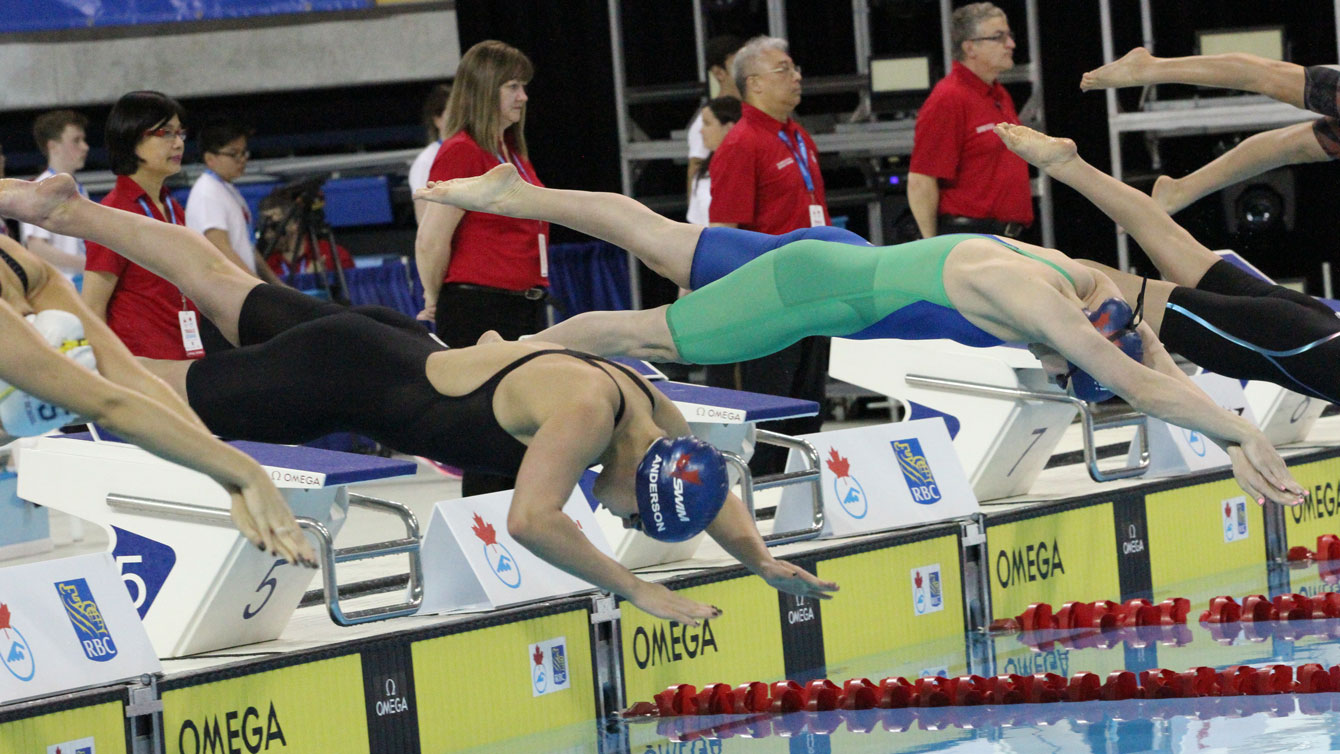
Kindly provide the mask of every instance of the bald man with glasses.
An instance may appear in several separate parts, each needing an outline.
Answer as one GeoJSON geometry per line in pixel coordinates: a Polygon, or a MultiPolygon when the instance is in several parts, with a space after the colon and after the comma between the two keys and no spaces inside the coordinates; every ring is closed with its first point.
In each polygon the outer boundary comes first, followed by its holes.
{"type": "Polygon", "coordinates": [[[1004,12],[992,3],[979,1],[954,10],[950,33],[955,59],[950,73],[935,86],[917,116],[913,151],[909,168],[908,201],[923,238],[948,233],[984,233],[1016,237],[1032,223],[1034,217],[1027,163],[1009,151],[992,130],[996,123],[1020,124],[1014,102],[998,78],[1014,65],[1015,40],[1004,12]]]}

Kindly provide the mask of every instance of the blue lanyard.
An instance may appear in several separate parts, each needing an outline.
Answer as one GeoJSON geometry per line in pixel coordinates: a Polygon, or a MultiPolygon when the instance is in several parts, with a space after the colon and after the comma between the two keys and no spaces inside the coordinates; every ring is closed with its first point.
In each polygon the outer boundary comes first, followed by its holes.
{"type": "MultiPolygon", "coordinates": [[[[170,196],[165,198],[164,205],[167,211],[169,219],[172,224],[178,224],[174,205],[170,196]]],[[[145,197],[139,197],[136,201],[140,206],[144,214],[151,219],[157,220],[157,219],[145,197]]]]}
{"type": "Polygon", "coordinates": [[[809,169],[807,148],[803,137],[797,137],[797,145],[793,146],[791,141],[783,130],[778,130],[778,137],[787,147],[793,156],[808,191],[813,194],[815,190],[813,178],[809,169]]]}

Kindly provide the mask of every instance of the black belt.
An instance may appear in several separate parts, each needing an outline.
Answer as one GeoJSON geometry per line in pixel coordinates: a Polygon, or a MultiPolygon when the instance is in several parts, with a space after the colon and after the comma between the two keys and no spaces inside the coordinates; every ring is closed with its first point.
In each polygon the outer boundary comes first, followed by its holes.
{"type": "Polygon", "coordinates": [[[442,287],[464,290],[499,294],[523,298],[527,300],[538,301],[546,300],[548,296],[548,289],[544,287],[533,287],[522,290],[514,290],[464,283],[447,283],[442,287]]]}
{"type": "Polygon", "coordinates": [[[958,215],[944,214],[938,216],[938,228],[941,233],[950,232],[967,232],[986,233],[1016,238],[1024,229],[1024,224],[1016,222],[1006,222],[990,218],[976,218],[958,215]]]}

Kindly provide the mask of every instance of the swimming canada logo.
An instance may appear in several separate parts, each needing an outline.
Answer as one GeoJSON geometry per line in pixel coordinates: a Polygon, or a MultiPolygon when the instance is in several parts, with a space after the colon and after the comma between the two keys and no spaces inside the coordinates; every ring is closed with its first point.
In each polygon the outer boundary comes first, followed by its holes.
{"type": "Polygon", "coordinates": [[[1221,510],[1223,522],[1225,544],[1247,538],[1248,533],[1247,509],[1245,496],[1238,496],[1223,501],[1221,510]]]}
{"type": "Polygon", "coordinates": [[[830,458],[825,462],[834,475],[833,488],[834,495],[844,511],[853,518],[860,519],[868,513],[868,500],[862,486],[850,473],[850,463],[848,459],[841,456],[835,448],[830,448],[830,458]]]}
{"type": "Polygon", "coordinates": [[[1194,454],[1199,457],[1204,457],[1207,452],[1206,441],[1203,435],[1197,432],[1183,428],[1182,432],[1186,441],[1187,445],[1194,454]]]}
{"type": "Polygon", "coordinates": [[[11,612],[7,604],[0,603],[0,660],[14,677],[22,682],[31,681],[35,675],[35,661],[30,646],[19,630],[13,625],[11,612]]]}
{"type": "Polygon", "coordinates": [[[922,450],[918,439],[910,438],[904,441],[891,441],[895,455],[914,502],[925,505],[930,505],[941,501],[941,494],[928,461],[922,450]]]}
{"type": "Polygon", "coordinates": [[[559,637],[534,644],[529,645],[529,655],[531,663],[532,687],[532,697],[561,691],[571,687],[566,658],[566,637],[559,637]]]}
{"type": "Polygon", "coordinates": [[[919,616],[943,610],[944,606],[942,590],[940,565],[938,563],[927,566],[912,569],[911,574],[912,579],[914,612],[919,616]]]}
{"type": "Polygon", "coordinates": [[[98,606],[84,578],[58,582],[54,584],[82,649],[88,660],[96,662],[106,662],[116,657],[117,649],[98,606]]]}
{"type": "Polygon", "coordinates": [[[47,754],[96,754],[96,743],[94,737],[90,736],[83,738],[54,744],[47,747],[47,754]]]}
{"type": "Polygon", "coordinates": [[[504,585],[512,589],[519,588],[522,578],[519,565],[506,547],[498,542],[495,526],[485,522],[476,512],[473,516],[474,524],[472,528],[473,533],[483,542],[486,560],[491,570],[504,585]]]}
{"type": "MultiPolygon", "coordinates": [[[[681,454],[675,460],[674,468],[668,472],[672,480],[672,487],[674,515],[683,523],[689,523],[690,519],[684,501],[684,486],[685,482],[701,487],[700,467],[690,467],[691,459],[687,454],[681,454]]],[[[664,532],[666,528],[660,501],[661,489],[659,483],[662,466],[661,458],[657,456],[653,460],[648,476],[648,484],[649,502],[652,513],[653,522],[658,532],[664,532]]]]}

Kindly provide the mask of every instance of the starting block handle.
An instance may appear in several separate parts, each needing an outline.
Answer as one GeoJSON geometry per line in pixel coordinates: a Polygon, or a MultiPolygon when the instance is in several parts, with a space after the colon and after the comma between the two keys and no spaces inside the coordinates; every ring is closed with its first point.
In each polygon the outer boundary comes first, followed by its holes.
{"type": "Polygon", "coordinates": [[[805,468],[800,470],[767,475],[754,479],[748,466],[739,455],[728,452],[722,452],[728,464],[735,467],[740,476],[741,497],[752,517],[756,520],[754,490],[804,483],[811,487],[813,513],[810,527],[786,532],[775,532],[762,538],[769,545],[776,545],[816,538],[822,533],[824,522],[819,454],[812,444],[805,440],[765,430],[757,429],[756,441],[800,451],[805,468]]]}
{"type": "Polygon", "coordinates": [[[407,531],[404,538],[346,548],[335,549],[329,531],[317,521],[304,517],[298,517],[299,524],[316,538],[321,562],[324,599],[331,619],[338,625],[347,626],[415,614],[422,604],[423,588],[420,549],[421,539],[417,519],[409,508],[398,503],[358,494],[348,494],[349,505],[395,514],[400,517],[407,531]],[[335,565],[339,563],[387,556],[406,553],[409,559],[409,575],[406,601],[369,609],[345,612],[340,605],[339,588],[335,565]]]}
{"type": "Polygon", "coordinates": [[[1087,402],[1067,394],[1048,393],[941,378],[909,374],[904,378],[908,385],[968,394],[1017,400],[1032,400],[1071,404],[1079,410],[1083,429],[1084,454],[1088,473],[1095,482],[1103,482],[1143,475],[1150,464],[1148,451],[1147,430],[1143,415],[1128,417],[1102,422],[1095,422],[1091,408],[1087,402]],[[1137,425],[1137,439],[1142,445],[1141,459],[1136,463],[1105,471],[1098,467],[1094,434],[1098,430],[1137,425]]]}
{"type": "Polygon", "coordinates": [[[122,512],[195,523],[232,527],[233,523],[229,512],[216,508],[171,501],[167,501],[113,493],[106,495],[106,503],[109,508],[122,512]]]}

